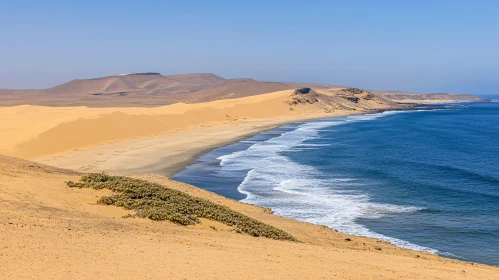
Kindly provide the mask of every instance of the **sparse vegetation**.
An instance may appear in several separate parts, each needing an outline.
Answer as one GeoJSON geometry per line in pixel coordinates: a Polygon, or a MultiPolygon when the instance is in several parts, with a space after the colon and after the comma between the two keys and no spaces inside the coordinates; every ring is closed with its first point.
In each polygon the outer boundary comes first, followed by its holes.
{"type": "Polygon", "coordinates": [[[262,207],[264,212],[264,213],[273,214],[274,214],[274,211],[270,208],[266,207],[262,207]]]}
{"type": "Polygon", "coordinates": [[[360,99],[357,97],[355,97],[343,96],[343,98],[355,103],[358,103],[360,99]]]}
{"type": "Polygon", "coordinates": [[[344,88],[346,89],[342,89],[342,91],[354,94],[362,94],[368,91],[357,88],[344,88]]]}
{"type": "Polygon", "coordinates": [[[147,218],[154,220],[168,220],[181,225],[191,225],[199,223],[199,218],[205,218],[217,221],[230,226],[233,226],[237,232],[243,232],[255,236],[261,236],[278,240],[288,240],[295,241],[294,237],[284,231],[258,221],[242,214],[234,211],[229,208],[212,202],[205,199],[195,197],[177,190],[171,189],[159,184],[150,182],[143,180],[120,176],[112,176],[101,173],[94,173],[82,176],[79,182],[67,181],[68,187],[102,189],[109,189],[115,193],[110,196],[104,196],[97,201],[101,204],[111,205],[122,207],[128,210],[135,210],[136,214],[131,216],[147,218]]]}
{"type": "Polygon", "coordinates": [[[366,100],[370,100],[374,99],[375,96],[371,93],[369,93],[365,95],[364,99],[366,100]]]}

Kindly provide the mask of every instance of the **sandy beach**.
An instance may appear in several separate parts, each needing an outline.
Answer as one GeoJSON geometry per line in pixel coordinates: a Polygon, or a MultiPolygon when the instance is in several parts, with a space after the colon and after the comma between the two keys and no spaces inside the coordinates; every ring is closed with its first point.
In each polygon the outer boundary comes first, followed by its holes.
{"type": "Polygon", "coordinates": [[[1,108],[0,113],[0,131],[6,138],[0,145],[0,153],[37,161],[59,167],[88,172],[114,172],[129,174],[159,173],[165,175],[171,175],[179,170],[197,156],[211,149],[287,123],[320,118],[328,118],[369,112],[374,110],[395,108],[393,104],[385,100],[379,102],[375,98],[356,103],[334,96],[339,93],[335,91],[322,91],[321,100],[312,104],[290,104],[294,99],[292,90],[286,90],[261,95],[193,104],[180,103],[161,107],[145,108],[119,108],[55,107],[32,106],[28,105],[1,108]],[[31,124],[28,129],[26,123],[31,124]]]}
{"type": "MultiPolygon", "coordinates": [[[[127,175],[140,174],[161,174],[165,176],[171,176],[185,167],[198,157],[212,149],[230,144],[284,124],[320,118],[325,118],[323,114],[304,117],[289,117],[257,120],[234,123],[226,123],[218,125],[197,127],[166,134],[143,138],[120,140],[114,142],[81,149],[67,153],[36,158],[34,160],[43,163],[85,172],[109,172],[127,175]]],[[[326,117],[339,117],[348,114],[342,113],[326,117]]]]}

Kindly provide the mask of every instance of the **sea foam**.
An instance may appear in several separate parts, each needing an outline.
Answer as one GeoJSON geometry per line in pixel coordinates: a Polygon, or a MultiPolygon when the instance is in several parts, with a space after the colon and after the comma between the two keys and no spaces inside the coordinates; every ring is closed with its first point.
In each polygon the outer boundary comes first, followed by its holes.
{"type": "Polygon", "coordinates": [[[317,224],[325,225],[342,232],[348,234],[377,238],[391,243],[400,247],[421,251],[437,253],[437,250],[421,246],[399,239],[379,234],[356,222],[359,219],[378,219],[390,214],[414,212],[423,209],[419,207],[377,203],[371,202],[367,194],[354,190],[356,185],[366,184],[355,178],[334,177],[334,174],[323,174],[312,166],[300,164],[289,159],[282,153],[295,150],[319,148],[325,144],[308,144],[303,141],[317,138],[320,131],[353,122],[368,121],[388,115],[400,113],[400,111],[374,114],[358,115],[338,119],[312,122],[301,124],[294,130],[283,133],[281,135],[262,142],[256,142],[247,149],[218,157],[221,167],[220,172],[247,171],[244,181],[238,186],[238,192],[247,195],[243,202],[272,208],[277,215],[317,224]]]}

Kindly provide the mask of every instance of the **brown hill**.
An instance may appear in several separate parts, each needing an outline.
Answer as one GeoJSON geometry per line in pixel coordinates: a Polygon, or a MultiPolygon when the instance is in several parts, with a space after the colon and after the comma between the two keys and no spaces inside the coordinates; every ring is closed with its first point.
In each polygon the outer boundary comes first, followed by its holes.
{"type": "Polygon", "coordinates": [[[96,95],[100,94],[119,93],[129,93],[138,92],[147,94],[171,91],[184,91],[195,90],[219,83],[226,80],[216,75],[207,73],[189,74],[165,76],[158,73],[133,73],[91,79],[77,79],[49,89],[44,90],[43,93],[56,94],[78,93],[82,94],[86,93],[96,95]]]}
{"type": "MultiPolygon", "coordinates": [[[[0,90],[0,106],[32,105],[55,106],[119,107],[138,107],[161,106],[180,102],[187,103],[195,103],[244,97],[285,90],[293,90],[307,87],[316,90],[334,90],[340,88],[336,86],[310,83],[293,83],[258,81],[251,79],[225,79],[210,73],[183,74],[164,76],[158,73],[147,72],[149,73],[134,73],[90,79],[78,79],[44,90],[0,90]]],[[[405,92],[383,91],[371,91],[371,95],[399,102],[477,101],[481,100],[474,96],[446,94],[422,95],[405,92]]]]}
{"type": "Polygon", "coordinates": [[[0,104],[4,106],[10,106],[28,104],[33,105],[56,106],[120,107],[149,106],[159,106],[181,102],[188,103],[195,103],[243,97],[308,86],[313,86],[317,88],[329,88],[331,85],[269,82],[263,82],[250,79],[227,79],[208,73],[183,74],[164,76],[158,73],[133,73],[90,79],[76,79],[49,89],[25,91],[15,90],[0,90],[0,104]]]}

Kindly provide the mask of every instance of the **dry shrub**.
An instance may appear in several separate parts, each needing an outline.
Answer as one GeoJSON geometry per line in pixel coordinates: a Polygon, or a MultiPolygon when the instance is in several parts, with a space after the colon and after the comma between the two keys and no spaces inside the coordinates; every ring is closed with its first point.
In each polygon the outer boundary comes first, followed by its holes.
{"type": "Polygon", "coordinates": [[[171,189],[159,184],[150,182],[143,180],[120,176],[112,176],[102,173],[94,173],[82,176],[79,182],[70,181],[66,182],[69,187],[103,189],[108,189],[114,192],[111,196],[105,196],[99,199],[98,203],[108,205],[112,205],[124,208],[128,210],[135,210],[135,216],[161,221],[162,220],[168,220],[181,225],[191,225],[199,223],[199,218],[205,218],[217,221],[227,225],[232,226],[237,230],[255,236],[261,236],[278,240],[290,240],[295,241],[295,238],[286,232],[251,218],[222,205],[217,204],[205,199],[195,197],[174,189],[171,189]]]}

